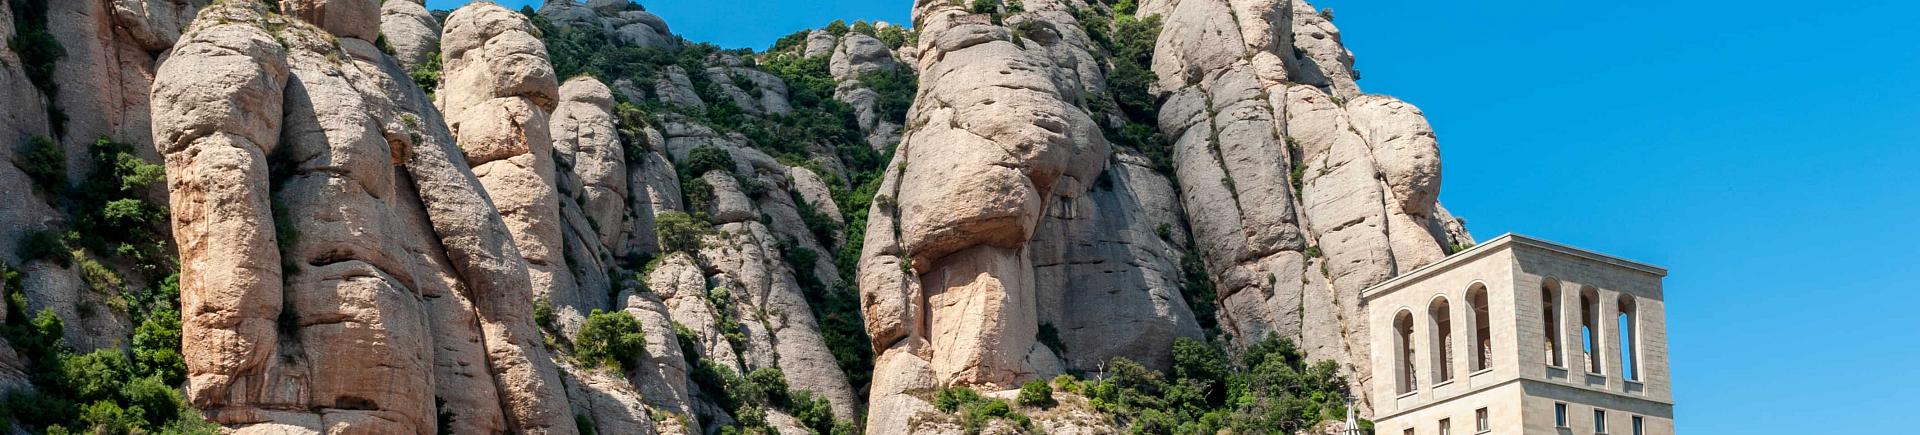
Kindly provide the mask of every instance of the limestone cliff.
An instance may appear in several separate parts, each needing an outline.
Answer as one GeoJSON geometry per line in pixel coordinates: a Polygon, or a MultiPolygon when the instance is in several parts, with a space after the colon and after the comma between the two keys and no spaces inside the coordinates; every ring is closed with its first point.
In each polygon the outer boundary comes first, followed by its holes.
{"type": "MultiPolygon", "coordinates": [[[[686,41],[642,5],[619,0],[553,0],[519,12],[481,1],[453,11],[428,11],[422,0],[0,0],[0,34],[15,36],[0,58],[0,184],[0,238],[0,391],[53,395],[67,402],[133,404],[126,396],[78,396],[57,369],[93,360],[181,395],[186,412],[153,417],[140,430],[203,418],[236,433],[714,433],[726,428],[773,433],[1107,432],[1144,429],[1141,418],[1072,379],[1174,373],[1176,346],[1199,346],[1233,356],[1272,351],[1268,336],[1297,342],[1301,360],[1336,360],[1338,367],[1312,372],[1328,391],[1370,383],[1359,291],[1474,243],[1461,222],[1441,207],[1438,141],[1420,109],[1394,97],[1366,94],[1330,15],[1300,0],[913,1],[911,26],[840,22],[788,36],[763,53],[686,41]],[[1054,405],[1021,405],[990,423],[941,396],[979,389],[976,405],[1007,398],[1037,379],[1063,389],[1054,405]]],[[[16,421],[29,430],[113,427],[41,416],[16,421]]]]}
{"type": "Polygon", "coordinates": [[[1356,84],[1351,55],[1340,43],[1338,29],[1305,1],[1168,0],[1143,2],[1140,14],[1162,16],[1166,26],[1158,38],[1153,64],[1160,107],[1160,130],[1173,141],[1176,168],[1198,248],[1219,291],[1222,328],[1244,343],[1272,333],[1298,340],[1311,358],[1340,360],[1357,384],[1369,382],[1366,333],[1359,292],[1396,274],[1440,259],[1452,248],[1472,241],[1438,203],[1440,163],[1434,135],[1418,109],[1391,97],[1361,94],[1356,84]]]}

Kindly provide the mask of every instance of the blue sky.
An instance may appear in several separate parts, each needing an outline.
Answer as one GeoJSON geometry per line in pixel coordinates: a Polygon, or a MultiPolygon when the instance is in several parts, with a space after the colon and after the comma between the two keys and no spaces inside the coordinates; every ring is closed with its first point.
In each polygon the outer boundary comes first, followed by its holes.
{"type": "MultiPolygon", "coordinates": [[[[1680,431],[1698,434],[1798,434],[1881,428],[1889,417],[1904,415],[1920,396],[1920,347],[1906,342],[1920,325],[1920,288],[1912,275],[1920,270],[1920,168],[1920,26],[1911,25],[1920,5],[1888,1],[1822,2],[1702,0],[1692,2],[1319,0],[1316,5],[1333,8],[1369,92],[1397,95],[1424,108],[1439,135],[1445,164],[1443,201],[1483,240],[1509,231],[1528,234],[1669,267],[1667,313],[1680,431]]],[[[780,35],[845,17],[905,22],[910,0],[813,1],[709,0],[646,3],[689,39],[763,49],[780,35]]]]}

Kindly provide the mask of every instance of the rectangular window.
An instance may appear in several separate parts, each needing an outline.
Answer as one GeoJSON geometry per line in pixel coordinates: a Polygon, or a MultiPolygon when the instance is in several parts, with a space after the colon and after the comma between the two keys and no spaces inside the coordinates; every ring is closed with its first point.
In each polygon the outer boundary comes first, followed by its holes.
{"type": "Polygon", "coordinates": [[[1556,403],[1555,406],[1556,427],[1564,428],[1569,427],[1568,422],[1568,415],[1567,404],[1563,403],[1556,403]]]}
{"type": "Polygon", "coordinates": [[[1632,416],[1632,435],[1644,435],[1644,424],[1643,417],[1639,416],[1632,416]]]}
{"type": "Polygon", "coordinates": [[[1411,428],[1407,428],[1403,432],[1404,435],[1415,435],[1415,429],[1411,428]]]}
{"type": "Polygon", "coordinates": [[[1438,431],[1439,435],[1451,435],[1450,428],[1450,419],[1441,419],[1439,422],[1439,429],[1438,431]]]}
{"type": "Polygon", "coordinates": [[[1607,432],[1606,425],[1606,416],[1604,410],[1596,409],[1594,411],[1594,432],[1597,433],[1603,434],[1607,432]]]}
{"type": "Polygon", "coordinates": [[[1475,411],[1476,420],[1475,425],[1476,433],[1484,433],[1490,431],[1489,412],[1488,408],[1481,408],[1475,411]]]}

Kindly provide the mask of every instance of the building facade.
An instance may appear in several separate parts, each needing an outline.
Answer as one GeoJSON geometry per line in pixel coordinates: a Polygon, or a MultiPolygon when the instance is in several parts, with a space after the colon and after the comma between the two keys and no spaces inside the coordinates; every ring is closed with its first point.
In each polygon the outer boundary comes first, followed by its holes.
{"type": "Polygon", "coordinates": [[[1665,269],[1510,233],[1369,288],[1362,295],[1370,324],[1376,435],[1543,434],[1672,435],[1673,409],[1664,323],[1663,283],[1665,269]]]}

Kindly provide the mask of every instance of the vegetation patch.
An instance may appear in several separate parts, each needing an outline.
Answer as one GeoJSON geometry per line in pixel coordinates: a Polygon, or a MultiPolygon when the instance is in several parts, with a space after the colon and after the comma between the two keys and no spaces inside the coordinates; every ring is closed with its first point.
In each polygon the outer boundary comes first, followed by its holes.
{"type": "Polygon", "coordinates": [[[1167,140],[1158,128],[1158,101],[1148,89],[1157,79],[1151,68],[1154,47],[1162,27],[1160,16],[1134,17],[1133,1],[1124,0],[1108,8],[1090,7],[1073,10],[1077,20],[1106,56],[1104,67],[1108,80],[1108,94],[1090,97],[1087,106],[1099,123],[1109,141],[1138,151],[1145,155],[1159,172],[1171,178],[1173,168],[1170,150],[1166,144],[1167,140]]]}
{"type": "Polygon", "coordinates": [[[36,390],[12,392],[0,404],[0,413],[11,428],[34,433],[76,433],[217,434],[217,425],[201,420],[175,386],[185,383],[185,366],[177,351],[180,341],[177,274],[167,277],[160,285],[141,294],[131,314],[138,324],[130,350],[110,348],[83,354],[76,352],[63,341],[64,323],[49,310],[29,317],[17,273],[0,263],[0,282],[9,300],[7,321],[0,332],[28,362],[28,373],[36,390]]]}
{"type": "Polygon", "coordinates": [[[644,333],[639,322],[625,311],[606,312],[595,308],[589,315],[574,340],[575,356],[591,367],[606,364],[615,364],[625,371],[630,371],[638,367],[645,350],[646,341],[644,333]]]}
{"type": "Polygon", "coordinates": [[[696,254],[702,245],[702,241],[704,237],[713,233],[712,227],[685,213],[674,211],[668,211],[660,214],[656,217],[655,228],[655,234],[659,242],[662,252],[684,252],[691,255],[696,254]]]}
{"type": "Polygon", "coordinates": [[[437,52],[432,52],[426,61],[412,68],[409,72],[409,77],[430,99],[434,98],[436,93],[443,67],[441,54],[437,52]]]}
{"type": "MultiPolygon", "coordinates": [[[[14,27],[14,35],[7,41],[9,49],[17,55],[30,82],[51,102],[58,91],[53,79],[58,61],[67,55],[65,49],[48,29],[48,0],[13,0],[10,4],[14,27]]],[[[63,133],[66,116],[59,108],[50,106],[48,109],[52,126],[56,133],[63,133]]]]}
{"type": "Polygon", "coordinates": [[[933,402],[935,408],[942,412],[959,415],[963,431],[969,435],[978,434],[993,422],[1000,420],[1006,421],[1024,433],[1032,431],[1033,425],[1029,417],[1014,410],[1005,400],[986,397],[971,389],[963,387],[941,389],[935,396],[933,402]]]}
{"type": "Polygon", "coordinates": [[[1052,406],[1057,403],[1053,396],[1053,388],[1044,380],[1032,380],[1023,384],[1017,396],[1016,401],[1023,406],[1044,408],[1052,406]]]}
{"type": "MultiPolygon", "coordinates": [[[[1058,380],[1064,390],[1083,392],[1095,409],[1110,415],[1137,434],[1289,433],[1298,433],[1319,423],[1345,416],[1346,383],[1334,361],[1309,362],[1291,341],[1271,337],[1251,344],[1235,359],[1213,344],[1185,338],[1176,339],[1173,351],[1174,361],[1172,374],[1155,371],[1120,357],[1111,362],[1104,377],[1097,381],[1058,380]]],[[[1371,422],[1362,422],[1363,429],[1371,430],[1371,422]]]]}

